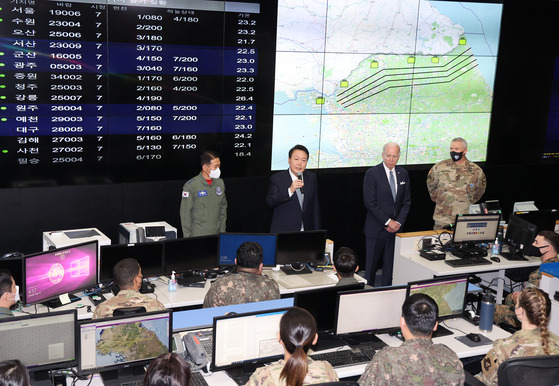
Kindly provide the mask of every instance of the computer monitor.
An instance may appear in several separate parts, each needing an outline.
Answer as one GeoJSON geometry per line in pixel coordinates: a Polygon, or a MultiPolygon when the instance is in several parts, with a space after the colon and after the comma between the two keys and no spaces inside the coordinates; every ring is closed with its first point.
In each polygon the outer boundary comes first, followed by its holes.
{"type": "Polygon", "coordinates": [[[458,214],[456,218],[454,226],[453,243],[463,243],[470,244],[494,242],[497,236],[500,220],[500,214],[458,214]]]}
{"type": "Polygon", "coordinates": [[[121,260],[128,258],[133,258],[137,260],[141,268],[143,278],[159,276],[165,273],[163,265],[163,244],[160,242],[151,242],[149,243],[125,244],[101,246],[100,253],[100,266],[99,283],[107,283],[114,280],[113,273],[113,267],[121,260]]]}
{"type": "Polygon", "coordinates": [[[535,225],[536,225],[536,232],[543,230],[555,231],[555,229],[558,213],[557,209],[543,209],[545,210],[527,211],[515,212],[514,215],[519,217],[535,225]]]}
{"type": "Polygon", "coordinates": [[[514,256],[523,256],[523,249],[533,243],[537,233],[537,226],[534,224],[517,215],[510,215],[505,237],[505,243],[509,246],[509,250],[508,254],[504,252],[500,253],[507,258],[514,256]]]}
{"type": "Polygon", "coordinates": [[[325,260],[326,230],[317,230],[315,231],[291,232],[277,233],[276,262],[277,265],[286,265],[297,266],[302,263],[318,263],[325,260]]]}
{"type": "Polygon", "coordinates": [[[422,293],[430,296],[437,303],[439,311],[438,321],[441,321],[462,316],[465,308],[467,296],[468,284],[468,275],[456,275],[412,282],[408,283],[408,296],[417,293],[422,293]]]}
{"type": "Polygon", "coordinates": [[[279,309],[215,317],[213,324],[213,343],[212,362],[211,366],[213,371],[226,370],[230,376],[240,384],[238,380],[242,379],[244,384],[248,378],[254,371],[258,365],[282,359],[284,355],[284,349],[278,340],[279,326],[281,318],[288,309],[279,309]]]}
{"type": "Polygon", "coordinates": [[[374,336],[376,334],[399,330],[402,306],[407,296],[407,286],[393,286],[391,287],[384,287],[354,291],[342,292],[338,294],[335,312],[336,316],[335,323],[336,336],[342,337],[349,344],[353,346],[360,343],[379,342],[379,339],[374,336]]]}
{"type": "Polygon", "coordinates": [[[237,251],[240,245],[249,241],[256,242],[263,247],[263,266],[272,267],[276,265],[275,261],[276,249],[276,234],[260,234],[238,233],[222,233],[219,237],[219,265],[234,265],[237,251]]]}
{"type": "Polygon", "coordinates": [[[22,257],[11,257],[9,258],[0,259],[0,268],[9,270],[11,274],[16,283],[20,288],[20,294],[21,302],[25,304],[25,282],[23,272],[23,261],[24,261],[22,257]]]}
{"type": "MultiPolygon", "coordinates": [[[[88,242],[24,256],[25,300],[27,304],[50,302],[46,304],[50,307],[56,307],[62,304],[58,297],[66,294],[95,287],[97,283],[97,262],[98,240],[88,242]]],[[[74,296],[69,296],[71,301],[79,300],[74,296]]]]}
{"type": "Polygon", "coordinates": [[[168,310],[138,314],[79,322],[77,330],[78,354],[78,373],[82,375],[94,373],[100,373],[105,386],[143,378],[144,371],[143,367],[159,356],[172,350],[172,312],[168,310]]]}
{"type": "Polygon", "coordinates": [[[168,240],[164,242],[163,258],[164,262],[164,272],[170,274],[173,270],[177,273],[181,273],[212,268],[217,267],[218,263],[218,255],[219,235],[206,236],[188,238],[184,238],[173,240],[168,240]]]}
{"type": "Polygon", "coordinates": [[[32,385],[51,385],[52,383],[48,374],[49,370],[72,368],[77,365],[76,343],[75,343],[76,309],[61,311],[26,316],[0,319],[0,359],[18,359],[28,368],[32,385]]]}

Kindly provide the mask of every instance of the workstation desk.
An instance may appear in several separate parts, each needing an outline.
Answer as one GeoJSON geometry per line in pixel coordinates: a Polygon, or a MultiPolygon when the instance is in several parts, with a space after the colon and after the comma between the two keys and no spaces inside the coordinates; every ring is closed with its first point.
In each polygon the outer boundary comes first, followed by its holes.
{"type": "MultiPolygon", "coordinates": [[[[411,281],[421,280],[441,276],[445,276],[461,274],[495,272],[497,277],[501,279],[497,280],[497,304],[501,304],[503,299],[503,294],[505,274],[506,269],[530,267],[534,267],[534,271],[541,264],[541,260],[538,257],[528,256],[528,261],[510,261],[499,255],[500,262],[491,261],[491,265],[475,265],[459,267],[451,267],[442,260],[434,261],[430,261],[420,256],[416,246],[419,240],[426,236],[438,236],[442,231],[429,231],[405,233],[400,233],[396,234],[394,254],[393,277],[393,285],[406,284],[411,281]]],[[[456,259],[460,259],[447,252],[445,260],[456,259]]],[[[490,255],[486,257],[489,259],[490,255]]]]}

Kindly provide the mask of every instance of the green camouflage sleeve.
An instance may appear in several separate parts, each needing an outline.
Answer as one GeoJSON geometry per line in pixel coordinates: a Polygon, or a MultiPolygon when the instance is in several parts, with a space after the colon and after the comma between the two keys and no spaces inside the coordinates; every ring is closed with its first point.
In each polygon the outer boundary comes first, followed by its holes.
{"type": "Polygon", "coordinates": [[[486,177],[482,169],[480,168],[479,167],[478,172],[476,177],[475,185],[475,189],[473,193],[472,201],[470,202],[474,203],[478,202],[481,198],[485,192],[486,188],[486,177]]]}
{"type": "Polygon", "coordinates": [[[436,169],[436,165],[434,165],[430,170],[428,174],[426,182],[429,193],[432,201],[436,202],[437,195],[438,181],[438,173],[436,169]]]}

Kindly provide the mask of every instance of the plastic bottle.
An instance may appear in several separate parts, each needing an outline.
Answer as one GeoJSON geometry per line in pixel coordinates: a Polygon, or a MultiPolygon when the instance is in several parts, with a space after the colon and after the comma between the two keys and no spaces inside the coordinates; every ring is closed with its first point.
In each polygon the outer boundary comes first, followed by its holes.
{"type": "Polygon", "coordinates": [[[176,291],[176,278],[175,276],[176,272],[174,271],[173,270],[168,284],[168,290],[169,292],[173,292],[176,291]]]}
{"type": "Polygon", "coordinates": [[[501,244],[499,238],[500,237],[496,237],[495,242],[493,245],[492,250],[492,255],[499,255],[501,252],[501,244]]]}

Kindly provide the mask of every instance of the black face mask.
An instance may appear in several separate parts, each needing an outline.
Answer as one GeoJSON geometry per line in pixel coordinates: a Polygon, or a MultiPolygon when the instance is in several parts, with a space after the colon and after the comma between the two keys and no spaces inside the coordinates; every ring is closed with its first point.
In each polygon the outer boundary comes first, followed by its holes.
{"type": "Polygon", "coordinates": [[[548,245],[540,247],[532,246],[534,245],[528,245],[530,246],[525,246],[523,249],[524,255],[529,256],[541,257],[543,254],[541,251],[541,249],[546,248],[550,245],[548,245]]]}
{"type": "Polygon", "coordinates": [[[456,152],[452,151],[450,152],[450,156],[452,160],[452,161],[456,162],[462,159],[464,152],[456,152]]]}

